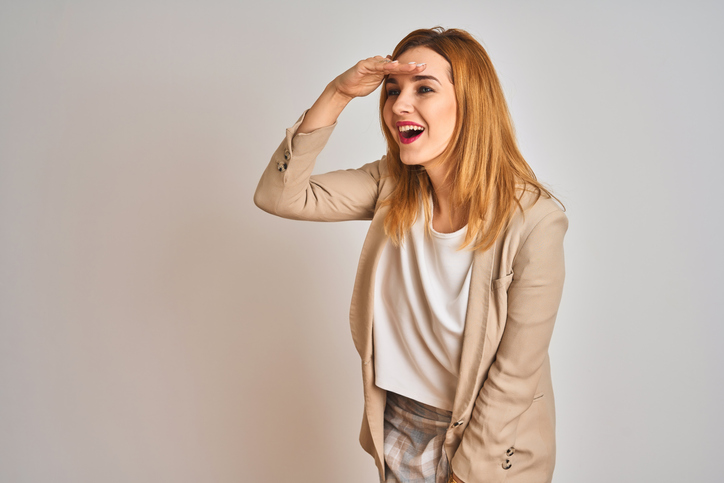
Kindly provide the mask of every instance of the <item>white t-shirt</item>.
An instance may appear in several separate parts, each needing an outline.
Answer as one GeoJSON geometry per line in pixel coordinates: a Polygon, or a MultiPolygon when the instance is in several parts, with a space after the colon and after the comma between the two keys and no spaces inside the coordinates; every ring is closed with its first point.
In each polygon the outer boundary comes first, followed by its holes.
{"type": "Polygon", "coordinates": [[[376,274],[374,300],[374,355],[376,386],[445,410],[451,410],[459,375],[460,359],[470,283],[473,252],[467,249],[458,250],[465,237],[467,227],[450,234],[437,233],[430,227],[433,236],[425,236],[424,216],[422,212],[399,248],[388,242],[383,251],[376,274]]]}

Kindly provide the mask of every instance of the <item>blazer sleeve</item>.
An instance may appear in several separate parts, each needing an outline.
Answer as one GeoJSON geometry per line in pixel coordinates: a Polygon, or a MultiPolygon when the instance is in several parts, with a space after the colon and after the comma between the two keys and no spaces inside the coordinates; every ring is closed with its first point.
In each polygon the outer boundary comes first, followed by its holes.
{"type": "Polygon", "coordinates": [[[296,133],[304,118],[306,112],[292,127],[287,129],[285,138],[274,153],[260,180],[254,195],[254,203],[264,211],[281,217],[298,220],[321,221],[366,220],[372,219],[378,196],[379,178],[379,161],[367,164],[357,169],[340,170],[318,175],[311,176],[317,156],[326,144],[336,124],[307,133],[296,133]]]}
{"type": "Polygon", "coordinates": [[[465,483],[504,482],[508,473],[501,465],[508,449],[515,446],[518,423],[521,415],[531,406],[541,376],[562,294],[565,270],[564,265],[563,240],[568,224],[567,216],[559,209],[542,217],[527,236],[513,262],[513,279],[508,290],[507,320],[496,356],[476,400],[469,426],[464,431],[460,445],[452,461],[453,472],[465,483]]]}

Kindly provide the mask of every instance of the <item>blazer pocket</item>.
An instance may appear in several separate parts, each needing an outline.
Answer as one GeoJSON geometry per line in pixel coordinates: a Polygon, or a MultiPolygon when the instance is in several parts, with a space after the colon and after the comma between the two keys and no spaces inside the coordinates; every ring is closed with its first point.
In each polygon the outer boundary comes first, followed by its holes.
{"type": "Polygon", "coordinates": [[[493,290],[496,291],[502,290],[506,291],[510,285],[513,279],[513,272],[505,276],[493,281],[493,290]]]}

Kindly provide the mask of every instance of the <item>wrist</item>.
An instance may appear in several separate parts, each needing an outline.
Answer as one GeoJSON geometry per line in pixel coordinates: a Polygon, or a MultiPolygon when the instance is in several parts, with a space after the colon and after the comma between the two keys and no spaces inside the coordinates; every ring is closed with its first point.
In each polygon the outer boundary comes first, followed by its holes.
{"type": "Polygon", "coordinates": [[[326,87],[327,94],[332,102],[343,109],[355,96],[350,96],[340,91],[337,85],[337,79],[335,79],[326,87]]]}
{"type": "Polygon", "coordinates": [[[309,110],[306,115],[302,123],[297,130],[297,134],[309,133],[319,128],[333,125],[346,106],[350,99],[345,96],[339,94],[333,84],[334,83],[330,83],[309,110]]]}

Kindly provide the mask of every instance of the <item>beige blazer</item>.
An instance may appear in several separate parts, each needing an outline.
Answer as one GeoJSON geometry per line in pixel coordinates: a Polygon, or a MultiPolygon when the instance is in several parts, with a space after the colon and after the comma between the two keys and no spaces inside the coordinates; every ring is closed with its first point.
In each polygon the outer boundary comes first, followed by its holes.
{"type": "MultiPolygon", "coordinates": [[[[475,252],[464,333],[459,380],[452,412],[452,422],[447,431],[445,449],[455,474],[466,483],[499,482],[534,483],[551,481],[555,460],[555,417],[548,348],[561,297],[564,278],[563,238],[567,228],[567,217],[555,202],[547,198],[536,200],[528,193],[523,198],[524,213],[517,213],[506,231],[489,250],[475,252]]],[[[336,171],[312,176],[315,159],[326,143],[334,127],[321,128],[313,133],[294,135],[304,116],[286,132],[286,137],[274,154],[258,185],[253,201],[262,209],[285,218],[320,221],[372,220],[360,257],[350,310],[350,323],[353,340],[361,359],[365,406],[360,438],[362,447],[373,456],[380,473],[384,478],[383,426],[386,392],[375,385],[373,357],[373,287],[375,270],[387,238],[382,225],[387,210],[379,205],[393,190],[385,158],[356,169],[336,171]]]]}

